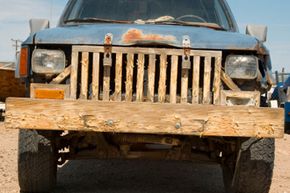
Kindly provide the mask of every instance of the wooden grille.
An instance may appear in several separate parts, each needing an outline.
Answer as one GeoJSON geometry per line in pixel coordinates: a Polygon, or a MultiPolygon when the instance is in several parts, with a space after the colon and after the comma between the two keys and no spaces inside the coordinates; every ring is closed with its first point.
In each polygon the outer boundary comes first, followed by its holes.
{"type": "Polygon", "coordinates": [[[111,52],[111,65],[104,65],[104,59],[107,55],[103,46],[73,46],[72,53],[72,59],[70,89],[72,99],[85,99],[106,101],[147,102],[176,103],[211,104],[219,104],[220,98],[220,91],[221,81],[220,77],[221,71],[221,61],[222,53],[219,51],[209,51],[191,50],[188,56],[190,61],[190,69],[182,69],[182,63],[184,55],[184,49],[179,49],[116,47],[112,47],[111,52]]]}

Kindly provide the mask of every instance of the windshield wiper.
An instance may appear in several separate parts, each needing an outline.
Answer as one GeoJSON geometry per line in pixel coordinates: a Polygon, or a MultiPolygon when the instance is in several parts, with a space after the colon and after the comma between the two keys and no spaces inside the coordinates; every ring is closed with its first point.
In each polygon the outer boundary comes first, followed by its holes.
{"type": "Polygon", "coordinates": [[[175,18],[171,16],[162,16],[156,19],[143,20],[139,19],[134,22],[134,23],[139,24],[159,24],[176,25],[192,26],[201,27],[205,27],[218,30],[226,31],[226,29],[219,25],[215,23],[201,22],[195,22],[183,21],[175,18]]]}
{"type": "Polygon", "coordinates": [[[98,18],[90,17],[88,18],[81,18],[69,19],[64,21],[65,25],[67,23],[93,23],[91,22],[98,23],[132,23],[131,21],[127,21],[115,20],[108,19],[98,18]]]}

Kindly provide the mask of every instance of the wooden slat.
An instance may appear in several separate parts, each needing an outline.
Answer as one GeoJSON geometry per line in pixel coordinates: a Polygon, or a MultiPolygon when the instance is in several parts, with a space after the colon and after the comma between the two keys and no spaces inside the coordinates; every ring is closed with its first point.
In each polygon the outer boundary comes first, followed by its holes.
{"type": "Polygon", "coordinates": [[[141,102],[143,101],[143,94],[144,90],[143,92],[144,82],[144,54],[138,54],[138,59],[137,66],[138,64],[137,80],[136,97],[136,101],[141,102]]]}
{"type": "Polygon", "coordinates": [[[71,66],[68,66],[68,67],[64,69],[64,71],[51,81],[50,84],[59,84],[65,80],[70,74],[71,72],[71,66]]]}
{"type": "Polygon", "coordinates": [[[154,102],[154,93],[155,77],[156,60],[156,56],[151,54],[150,56],[149,54],[149,59],[148,76],[148,86],[147,97],[149,101],[154,102]]]}
{"type": "Polygon", "coordinates": [[[182,71],[181,84],[181,103],[187,103],[188,101],[188,71],[187,69],[183,69],[182,71]]]}
{"type": "Polygon", "coordinates": [[[233,81],[222,69],[221,71],[221,79],[227,86],[228,87],[232,90],[235,91],[239,91],[241,90],[233,81]]]}
{"type": "Polygon", "coordinates": [[[110,77],[111,67],[107,66],[104,66],[104,73],[103,88],[103,101],[109,101],[110,99],[110,77]]]}
{"type": "Polygon", "coordinates": [[[160,55],[160,75],[159,80],[158,97],[158,101],[161,102],[165,102],[166,92],[166,78],[167,62],[167,57],[164,53],[163,55],[160,55]]]}
{"type": "Polygon", "coordinates": [[[205,57],[204,72],[204,77],[203,94],[203,104],[210,104],[211,100],[210,98],[211,96],[210,88],[211,74],[211,58],[209,57],[205,57]]]}
{"type": "Polygon", "coordinates": [[[82,64],[81,81],[81,89],[80,98],[83,99],[87,99],[88,87],[88,76],[89,60],[89,56],[88,52],[83,52],[82,55],[82,59],[81,64],[82,64]]]}
{"type": "Polygon", "coordinates": [[[114,100],[117,101],[121,101],[122,99],[122,67],[123,55],[120,53],[119,52],[116,56],[116,60],[115,75],[116,73],[115,78],[115,87],[114,100]]]}
{"type": "Polygon", "coordinates": [[[193,72],[192,93],[192,103],[194,104],[198,104],[199,102],[199,89],[200,73],[200,56],[194,56],[193,72]]]}
{"type": "Polygon", "coordinates": [[[220,104],[220,99],[221,83],[221,57],[217,57],[216,59],[215,57],[215,70],[214,75],[213,92],[213,104],[220,104]]]}
{"type": "Polygon", "coordinates": [[[100,54],[98,53],[94,53],[93,56],[93,66],[92,77],[93,75],[92,80],[92,99],[94,100],[98,100],[99,98],[99,80],[100,64],[100,54]]]}
{"type": "Polygon", "coordinates": [[[172,104],[176,103],[177,86],[177,80],[178,64],[178,56],[173,55],[171,58],[171,68],[170,85],[170,103],[172,103],[172,104]]]}
{"type": "Polygon", "coordinates": [[[6,103],[5,125],[7,129],[30,129],[53,130],[67,130],[124,133],[161,134],[209,136],[254,137],[283,137],[284,131],[284,109],[261,108],[242,106],[231,106],[233,107],[214,105],[169,104],[147,103],[103,102],[84,100],[41,100],[21,98],[9,98],[6,103]],[[110,125],[107,124],[110,120],[110,125]]]}
{"type": "Polygon", "coordinates": [[[132,96],[133,98],[132,94],[133,84],[133,75],[134,59],[134,54],[127,54],[127,59],[126,76],[126,94],[125,99],[127,102],[131,102],[132,100],[132,96]]]}
{"type": "Polygon", "coordinates": [[[78,83],[77,85],[78,67],[78,56],[79,56],[78,52],[74,51],[72,53],[71,64],[72,68],[71,69],[71,81],[70,85],[71,87],[70,89],[71,93],[71,97],[72,99],[76,99],[77,91],[77,87],[78,83]]]}

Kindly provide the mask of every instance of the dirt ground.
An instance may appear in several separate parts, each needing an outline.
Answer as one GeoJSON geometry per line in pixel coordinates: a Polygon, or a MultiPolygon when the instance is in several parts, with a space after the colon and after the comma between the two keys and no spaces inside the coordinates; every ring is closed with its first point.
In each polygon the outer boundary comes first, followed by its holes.
{"type": "MultiPolygon", "coordinates": [[[[221,171],[220,167],[217,165],[206,166],[197,164],[188,163],[156,161],[122,161],[118,160],[110,161],[104,161],[88,160],[86,161],[71,161],[58,170],[58,182],[55,193],[91,193],[95,192],[108,193],[202,193],[224,193],[221,171]]],[[[4,130],[3,126],[0,122],[0,193],[14,193],[19,192],[17,178],[17,149],[18,131],[4,130]]],[[[276,145],[276,161],[273,181],[270,193],[290,193],[290,136],[286,135],[284,139],[278,139],[276,145]]]]}

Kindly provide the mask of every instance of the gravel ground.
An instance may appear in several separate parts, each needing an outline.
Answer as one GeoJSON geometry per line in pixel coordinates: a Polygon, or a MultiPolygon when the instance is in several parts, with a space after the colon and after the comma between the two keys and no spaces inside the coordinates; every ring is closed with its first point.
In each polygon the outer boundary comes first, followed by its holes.
{"type": "MultiPolygon", "coordinates": [[[[201,193],[224,193],[221,170],[218,165],[203,165],[184,162],[160,161],[139,161],[135,160],[125,161],[118,160],[104,161],[89,160],[85,161],[70,161],[58,170],[58,182],[55,193],[91,193],[95,192],[108,193],[201,193]]],[[[2,124],[0,124],[0,193],[14,193],[19,192],[17,178],[17,151],[18,131],[4,129],[2,124]]],[[[270,193],[290,193],[290,136],[286,135],[284,139],[277,140],[276,147],[276,161],[273,181],[270,193]]]]}

